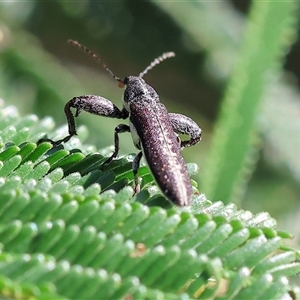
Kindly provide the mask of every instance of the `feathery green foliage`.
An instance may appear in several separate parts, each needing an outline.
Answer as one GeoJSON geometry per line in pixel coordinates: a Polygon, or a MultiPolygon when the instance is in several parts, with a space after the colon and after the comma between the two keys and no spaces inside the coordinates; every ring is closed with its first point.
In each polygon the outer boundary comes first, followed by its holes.
{"type": "Polygon", "coordinates": [[[298,19],[298,12],[296,2],[282,2],[278,3],[254,1],[250,14],[248,27],[245,34],[245,39],[235,71],[228,85],[220,116],[216,127],[216,131],[213,137],[212,150],[206,168],[206,176],[204,176],[203,189],[214,199],[222,199],[226,202],[233,199],[245,187],[240,187],[246,183],[247,174],[249,174],[252,166],[256,160],[258,148],[257,116],[260,110],[261,104],[266,87],[278,76],[283,63],[286,52],[294,40],[296,29],[294,25],[298,19]]]}
{"type": "MultiPolygon", "coordinates": [[[[299,252],[284,243],[293,236],[288,233],[277,230],[276,222],[266,211],[255,215],[248,211],[241,210],[233,203],[225,204],[231,196],[242,190],[253,165],[259,145],[252,144],[251,132],[256,136],[256,119],[263,96],[268,100],[263,105],[265,124],[259,130],[277,142],[278,132],[285,132],[276,117],[287,110],[292,120],[297,118],[297,109],[290,108],[288,101],[275,100],[271,91],[281,91],[281,100],[291,91],[279,79],[283,57],[295,37],[298,19],[296,2],[277,3],[253,1],[242,52],[237,55],[240,41],[231,34],[244,28],[228,7],[228,2],[196,2],[174,3],[152,1],[177,22],[186,43],[192,39],[196,46],[207,51],[207,64],[221,78],[228,78],[231,65],[238,55],[239,60],[228,88],[218,124],[226,133],[221,135],[216,129],[214,147],[209,164],[205,167],[204,186],[201,190],[210,196],[222,200],[213,203],[198,191],[196,182],[192,181],[195,194],[190,208],[174,208],[159,192],[147,167],[143,165],[139,171],[142,181],[142,192],[133,198],[132,154],[114,160],[109,166],[101,166],[112,148],[106,148],[96,151],[94,146],[83,145],[75,138],[63,146],[54,149],[47,143],[37,145],[36,141],[45,136],[57,139],[66,135],[66,127],[53,131],[55,122],[50,118],[40,120],[34,115],[20,117],[15,107],[2,104],[0,114],[0,297],[11,299],[192,299],[272,299],[300,297],[299,275],[300,271],[299,252]],[[245,121],[245,126],[233,127],[241,119],[245,121]],[[237,142],[244,147],[232,147],[237,142]]],[[[35,105],[40,113],[54,115],[55,110],[62,111],[63,104],[71,97],[88,92],[81,89],[73,76],[47,53],[33,36],[17,22],[11,9],[3,9],[5,4],[0,4],[0,14],[5,26],[0,25],[0,32],[4,37],[1,44],[0,89],[3,95],[32,110],[35,105]],[[14,33],[6,37],[5,25],[14,33]],[[21,79],[27,80],[24,93],[21,79]]],[[[66,11],[72,11],[72,3],[56,2],[63,8],[60,17],[68,27],[70,19],[82,27],[76,33],[85,37],[84,24],[78,9],[68,20],[66,11]]],[[[295,171],[296,177],[300,169],[288,149],[288,143],[282,143],[274,148],[281,151],[280,158],[295,171]]],[[[106,145],[106,126],[100,126],[95,137],[106,145]]],[[[81,7],[84,12],[104,3],[86,1],[81,7]]],[[[37,7],[38,14],[43,12],[44,2],[32,2],[30,7],[37,7]]],[[[88,134],[84,127],[79,127],[80,141],[88,134]]],[[[189,172],[193,176],[197,170],[196,164],[188,164],[189,172]]],[[[82,122],[98,127],[90,116],[82,122]]],[[[105,84],[100,89],[104,96],[109,89],[105,84]]],[[[130,44],[129,49],[136,48],[141,41],[135,36],[139,43],[130,44]]],[[[282,123],[297,124],[282,117],[282,123]]],[[[299,131],[296,126],[294,138],[297,142],[299,131]]],[[[34,20],[36,15],[28,13],[28,20],[34,20]]],[[[114,46],[114,57],[118,57],[118,47],[114,46]]],[[[288,135],[280,134],[281,138],[288,139],[288,135]]]]}
{"type": "Polygon", "coordinates": [[[1,245],[0,268],[0,296],[8,298],[96,299],[120,299],[128,297],[135,299],[180,299],[184,298],[237,299],[251,295],[252,299],[261,298],[276,299],[291,292],[299,293],[298,287],[290,285],[288,278],[300,272],[299,253],[284,245],[284,238],[291,238],[288,233],[277,231],[275,221],[266,212],[254,216],[248,211],[238,210],[234,204],[211,203],[202,195],[195,195],[191,208],[163,208],[155,205],[170,206],[157,190],[147,167],[143,166],[141,171],[143,191],[133,198],[131,155],[115,160],[110,166],[100,167],[105,157],[99,153],[84,154],[79,150],[68,151],[60,147],[53,149],[49,143],[37,144],[25,141],[36,141],[48,131],[49,118],[41,121],[34,116],[20,118],[14,108],[1,106],[0,129],[2,140],[0,179],[0,237],[1,245]]]}

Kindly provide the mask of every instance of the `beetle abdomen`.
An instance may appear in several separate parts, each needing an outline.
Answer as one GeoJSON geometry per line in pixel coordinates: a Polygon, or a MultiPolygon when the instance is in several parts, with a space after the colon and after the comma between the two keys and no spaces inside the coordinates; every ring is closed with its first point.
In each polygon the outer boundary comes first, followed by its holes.
{"type": "Polygon", "coordinates": [[[162,191],[171,201],[180,206],[186,206],[190,204],[190,200],[192,193],[192,189],[189,177],[185,163],[181,154],[180,143],[177,136],[174,132],[168,116],[168,112],[163,104],[148,98],[147,100],[139,101],[132,101],[130,104],[130,120],[135,128],[139,138],[144,156],[153,175],[158,185],[162,191]]]}

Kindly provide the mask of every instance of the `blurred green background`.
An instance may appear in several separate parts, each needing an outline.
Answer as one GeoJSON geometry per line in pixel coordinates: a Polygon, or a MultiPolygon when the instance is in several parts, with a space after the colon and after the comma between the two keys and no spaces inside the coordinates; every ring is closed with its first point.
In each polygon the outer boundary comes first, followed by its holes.
{"type": "MultiPolygon", "coordinates": [[[[145,80],[155,88],[170,112],[179,112],[192,118],[203,128],[203,139],[199,145],[184,150],[184,156],[187,162],[196,162],[199,166],[199,173],[195,178],[199,183],[201,192],[206,193],[201,187],[207,158],[211,150],[211,137],[225,91],[243,40],[247,16],[252,1],[188,2],[121,1],[84,1],[80,2],[60,1],[0,2],[0,97],[8,104],[15,104],[22,114],[36,114],[41,118],[52,116],[57,126],[67,126],[63,108],[65,103],[74,96],[86,94],[97,94],[109,99],[121,108],[123,92],[98,63],[66,42],[70,38],[77,40],[97,54],[117,76],[137,75],[156,57],[166,51],[174,51],[177,55],[157,66],[145,76],[145,80]]],[[[291,242],[299,244],[300,228],[300,203],[299,199],[300,181],[299,138],[300,126],[299,59],[300,43],[294,36],[295,42],[285,58],[284,71],[274,86],[269,89],[261,107],[261,113],[257,114],[259,139],[255,146],[255,154],[251,166],[243,179],[242,192],[236,201],[239,207],[254,212],[267,211],[278,221],[280,229],[292,232],[298,237],[291,242]]],[[[107,119],[82,113],[76,124],[85,125],[89,130],[89,135],[85,141],[99,148],[113,144],[113,131],[119,120],[107,119]]],[[[136,152],[128,135],[122,135],[121,140],[121,153],[136,152]]],[[[208,193],[207,198],[213,201],[223,200],[208,193]]]]}

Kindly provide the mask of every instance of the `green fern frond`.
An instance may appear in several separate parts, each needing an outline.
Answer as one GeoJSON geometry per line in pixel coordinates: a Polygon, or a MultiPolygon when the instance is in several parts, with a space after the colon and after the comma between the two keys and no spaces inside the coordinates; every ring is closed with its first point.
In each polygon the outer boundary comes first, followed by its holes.
{"type": "MultiPolygon", "coordinates": [[[[0,179],[0,240],[2,253],[0,257],[0,293],[1,297],[24,298],[93,299],[97,298],[118,299],[129,297],[136,299],[185,299],[189,298],[214,299],[239,299],[251,295],[252,299],[262,298],[275,299],[286,296],[291,292],[300,294],[296,287],[290,284],[288,278],[300,273],[299,252],[284,245],[284,239],[292,237],[287,233],[276,231],[276,221],[266,213],[254,215],[248,211],[239,210],[234,204],[213,203],[198,193],[194,182],[195,193],[191,208],[172,207],[159,192],[147,167],[143,165],[141,172],[143,191],[133,198],[131,163],[133,156],[129,155],[113,161],[110,166],[101,167],[106,156],[96,152],[88,153],[90,148],[80,144],[81,150],[66,150],[61,147],[54,148],[48,143],[36,144],[28,141],[35,141],[47,134],[59,135],[48,130],[49,119],[40,121],[34,116],[21,118],[13,107],[3,107],[0,113],[0,129],[2,140],[0,179]],[[14,111],[14,115],[8,114],[7,111],[14,111]]],[[[189,171],[194,172],[196,168],[192,164],[189,171]]]]}

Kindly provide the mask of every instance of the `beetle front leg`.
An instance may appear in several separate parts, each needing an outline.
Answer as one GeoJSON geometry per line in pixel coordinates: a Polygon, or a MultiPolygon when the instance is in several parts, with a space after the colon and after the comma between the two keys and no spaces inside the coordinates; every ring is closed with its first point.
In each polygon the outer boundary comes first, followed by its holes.
{"type": "Polygon", "coordinates": [[[119,124],[115,129],[114,139],[114,143],[115,149],[113,153],[103,164],[103,165],[108,164],[113,160],[113,158],[117,157],[119,150],[119,133],[130,132],[130,127],[128,125],[124,124],[119,124]]]}
{"type": "Polygon", "coordinates": [[[179,134],[184,134],[189,135],[190,139],[185,141],[181,141],[181,149],[192,146],[198,143],[201,139],[202,131],[200,127],[190,118],[184,115],[175,113],[169,113],[168,115],[174,131],[175,132],[179,134]]]}
{"type": "Polygon", "coordinates": [[[78,117],[82,110],[96,115],[113,118],[124,119],[128,118],[129,114],[127,110],[124,108],[121,110],[118,108],[109,100],[100,96],[94,95],[85,95],[83,96],[75,97],[66,103],[64,110],[67,119],[68,125],[68,129],[69,135],[64,138],[57,141],[54,141],[50,139],[41,139],[38,143],[44,142],[46,141],[50,142],[55,146],[65,142],[69,141],[72,136],[77,135],[75,120],[75,117],[78,117]],[[76,111],[74,116],[70,108],[74,108],[76,111]]]}

